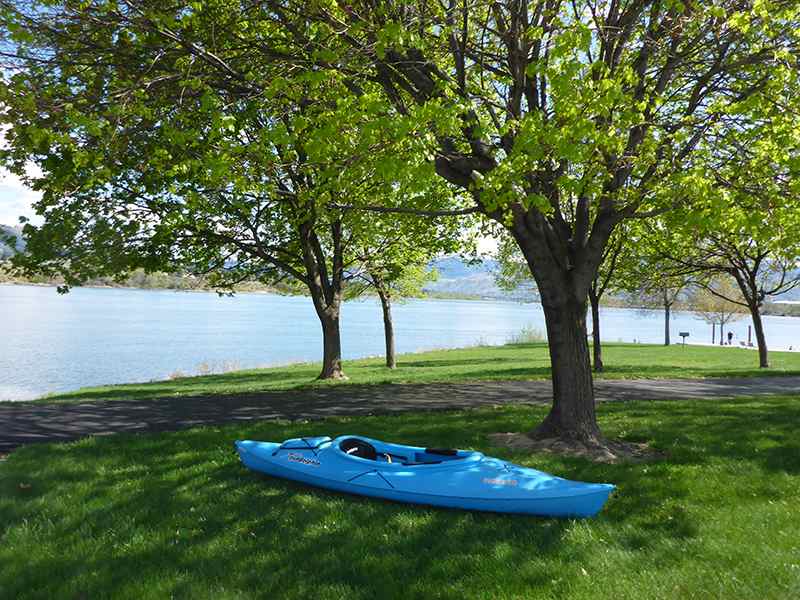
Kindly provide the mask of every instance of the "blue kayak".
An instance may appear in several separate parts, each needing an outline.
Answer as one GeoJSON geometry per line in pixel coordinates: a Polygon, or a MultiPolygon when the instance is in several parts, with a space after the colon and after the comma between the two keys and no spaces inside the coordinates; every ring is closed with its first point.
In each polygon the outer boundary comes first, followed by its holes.
{"type": "Polygon", "coordinates": [[[472,510],[564,517],[590,517],[598,513],[616,486],[603,483],[596,484],[572,481],[514,464],[473,451],[416,447],[388,443],[360,436],[347,435],[332,439],[328,437],[310,437],[289,439],[283,442],[235,441],[242,464],[255,471],[332,490],[408,503],[472,510]]]}

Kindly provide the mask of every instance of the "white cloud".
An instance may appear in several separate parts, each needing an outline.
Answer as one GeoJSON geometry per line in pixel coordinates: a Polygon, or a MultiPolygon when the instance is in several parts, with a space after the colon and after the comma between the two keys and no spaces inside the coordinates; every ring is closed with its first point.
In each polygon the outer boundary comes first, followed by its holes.
{"type": "MultiPolygon", "coordinates": [[[[30,189],[15,175],[3,169],[0,169],[0,224],[9,225],[18,225],[20,215],[26,217],[39,224],[42,220],[35,216],[31,205],[40,199],[40,194],[30,189]]],[[[6,147],[5,133],[9,127],[5,125],[0,125],[0,147],[6,147]]],[[[37,176],[42,173],[32,162],[27,169],[28,175],[37,176]]]]}
{"type": "Polygon", "coordinates": [[[477,241],[477,249],[479,254],[493,254],[497,252],[499,242],[497,238],[490,236],[481,236],[477,241]]]}
{"type": "Polygon", "coordinates": [[[30,218],[35,222],[41,221],[34,216],[32,204],[40,199],[40,193],[30,190],[17,176],[0,169],[0,224],[11,225],[16,225],[20,216],[30,218]]]}

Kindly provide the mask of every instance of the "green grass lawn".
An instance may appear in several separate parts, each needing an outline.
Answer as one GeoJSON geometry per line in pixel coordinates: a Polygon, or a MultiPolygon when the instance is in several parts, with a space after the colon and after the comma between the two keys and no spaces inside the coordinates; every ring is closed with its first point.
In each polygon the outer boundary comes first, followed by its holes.
{"type": "MultiPolygon", "coordinates": [[[[550,377],[549,358],[546,344],[490,346],[402,355],[395,370],[386,369],[382,358],[347,361],[344,368],[349,379],[345,382],[315,382],[320,369],[319,364],[301,364],[283,367],[238,371],[224,374],[193,377],[146,383],[88,388],[44,398],[45,402],[72,402],[98,399],[113,400],[136,400],[160,397],[250,393],[267,390],[279,390],[313,386],[353,384],[457,382],[484,380],[544,379],[550,377]]],[[[759,370],[756,352],[739,348],[618,344],[605,344],[604,349],[605,372],[599,376],[606,378],[680,378],[800,374],[800,353],[771,352],[772,368],[759,370]]]]}
{"type": "Polygon", "coordinates": [[[580,459],[522,453],[489,447],[486,435],[492,432],[524,430],[543,415],[544,408],[512,407],[490,410],[331,420],[304,424],[256,423],[161,434],[86,439],[77,443],[23,447],[0,464],[0,598],[19,598],[313,598],[565,598],[576,599],[729,598],[762,600],[800,598],[800,396],[703,402],[653,402],[605,403],[598,408],[605,433],[633,441],[648,441],[668,454],[668,460],[649,464],[599,465],[580,459]],[[350,432],[414,444],[469,447],[575,479],[615,482],[619,487],[600,516],[591,520],[560,520],[430,509],[326,492],[248,472],[239,464],[230,443],[240,437],[277,440],[299,435],[333,435],[350,432]]]}

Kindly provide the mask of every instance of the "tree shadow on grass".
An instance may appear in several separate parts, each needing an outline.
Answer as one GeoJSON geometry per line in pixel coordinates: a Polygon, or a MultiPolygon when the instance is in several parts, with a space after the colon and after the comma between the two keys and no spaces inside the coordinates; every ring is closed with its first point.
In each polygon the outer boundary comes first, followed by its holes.
{"type": "Polygon", "coordinates": [[[332,420],[301,424],[262,423],[192,430],[170,435],[124,435],[66,445],[29,447],[15,453],[0,471],[0,518],[11,546],[1,553],[0,588],[11,597],[103,596],[111,592],[147,596],[236,594],[265,597],[426,597],[435,594],[459,599],[478,590],[489,596],[523,596],[533,588],[551,596],[568,593],[568,579],[599,550],[599,538],[645,560],[657,551],[659,566],[693,559],[687,541],[700,537],[703,525],[694,514],[698,468],[720,463],[748,463],[758,470],[798,473],[800,457],[794,436],[800,406],[773,400],[711,404],[641,403],[605,407],[601,416],[609,434],[648,440],[669,452],[670,458],[662,463],[599,465],[582,460],[521,453],[486,446],[487,434],[535,423],[545,412],[539,408],[514,408],[429,415],[332,420]],[[417,507],[325,491],[256,474],[241,467],[231,445],[236,438],[279,440],[300,435],[334,435],[351,432],[411,444],[474,447],[520,463],[576,479],[614,482],[619,488],[600,517],[586,521],[556,520],[417,507]],[[22,480],[32,487],[19,489],[22,480]]]}
{"type": "Polygon", "coordinates": [[[701,465],[711,460],[747,461],[766,471],[800,474],[800,440],[797,436],[797,427],[800,422],[800,403],[790,402],[785,399],[764,397],[756,399],[735,399],[710,402],[668,402],[637,403],[632,411],[627,411],[624,405],[604,404],[603,411],[610,415],[625,415],[635,418],[654,419],[667,413],[669,418],[661,418],[649,434],[657,447],[667,450],[671,463],[701,465]]]}
{"type": "MultiPolygon", "coordinates": [[[[130,472],[131,453],[126,453],[119,439],[94,442],[105,448],[104,476],[83,495],[75,513],[61,509],[55,532],[59,545],[66,548],[87,538],[96,549],[89,555],[68,551],[18,556],[17,562],[26,562],[25,569],[13,569],[15,578],[8,590],[21,598],[32,592],[35,581],[45,581],[44,593],[80,592],[92,597],[130,586],[132,580],[158,582],[184,570],[208,589],[213,589],[214,581],[235,578],[233,586],[263,597],[298,595],[306,587],[334,590],[344,588],[355,590],[357,597],[377,597],[385,585],[400,592],[421,579],[434,589],[445,589],[469,571],[469,566],[490,542],[504,540],[513,532],[513,518],[419,508],[323,491],[246,472],[229,450],[221,464],[217,437],[192,435],[195,456],[215,455],[210,464],[197,472],[180,442],[174,454],[160,453],[161,461],[154,459],[158,451],[166,450],[165,443],[140,440],[143,471],[130,472]],[[150,537],[122,552],[115,542],[137,538],[141,529],[150,530],[150,537]],[[73,574],[94,573],[72,589],[73,574]],[[124,496],[113,492],[125,486],[124,496]]],[[[546,520],[528,551],[549,552],[558,545],[566,522],[546,520]]],[[[34,495],[20,505],[35,505],[55,495],[64,484],[53,480],[49,489],[45,482],[35,482],[34,495]]],[[[197,583],[178,581],[169,592],[192,595],[198,591],[197,583]]],[[[97,458],[88,444],[76,445],[73,460],[97,458]]],[[[3,515],[11,522],[34,518],[33,512],[10,515],[6,509],[3,515]]]]}

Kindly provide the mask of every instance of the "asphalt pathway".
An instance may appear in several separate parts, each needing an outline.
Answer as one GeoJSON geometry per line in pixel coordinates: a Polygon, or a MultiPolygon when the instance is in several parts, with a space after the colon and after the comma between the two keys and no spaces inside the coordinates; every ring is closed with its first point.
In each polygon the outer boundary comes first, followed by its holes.
{"type": "MultiPolygon", "coordinates": [[[[369,386],[347,385],[333,387],[229,396],[187,397],[134,401],[95,401],[72,404],[52,404],[21,402],[0,404],[0,454],[9,452],[22,444],[74,440],[90,435],[108,435],[118,433],[173,431],[193,427],[264,419],[311,420],[334,416],[350,416],[399,413],[407,411],[450,410],[509,404],[539,404],[551,402],[551,383],[546,380],[533,381],[496,381],[469,383],[403,384],[369,386]]],[[[752,378],[621,380],[600,380],[595,382],[597,401],[708,399],[800,392],[800,377],[760,377],[752,378]]]]}

